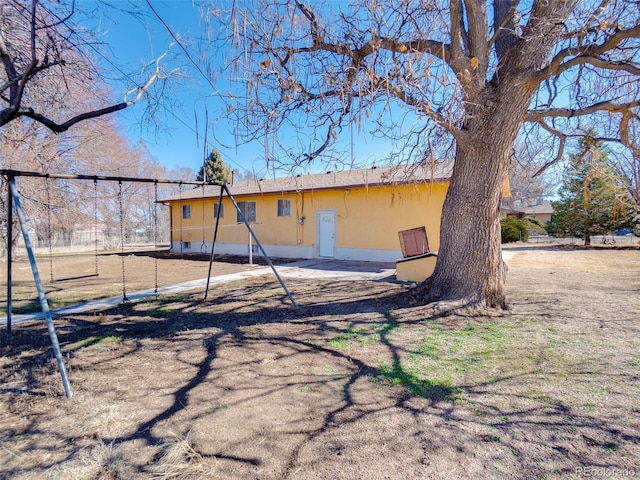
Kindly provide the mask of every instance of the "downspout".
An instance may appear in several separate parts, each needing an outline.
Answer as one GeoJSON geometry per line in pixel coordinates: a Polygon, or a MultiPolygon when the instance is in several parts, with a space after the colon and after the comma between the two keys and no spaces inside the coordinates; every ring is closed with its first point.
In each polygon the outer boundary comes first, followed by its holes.
{"type": "Polygon", "coordinates": [[[169,203],[169,217],[170,237],[170,252],[173,252],[173,234],[174,230],[173,227],[173,207],[172,203],[169,203]]]}

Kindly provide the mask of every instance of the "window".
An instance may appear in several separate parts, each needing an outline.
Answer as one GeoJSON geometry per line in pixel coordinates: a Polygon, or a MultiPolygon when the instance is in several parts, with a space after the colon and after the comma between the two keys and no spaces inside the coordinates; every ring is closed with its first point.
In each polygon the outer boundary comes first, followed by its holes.
{"type": "MultiPolygon", "coordinates": [[[[240,210],[244,215],[247,222],[256,222],[256,202],[252,201],[248,201],[246,202],[238,202],[238,206],[240,210]]],[[[237,223],[243,223],[243,219],[239,212],[237,212],[237,223]]]]}
{"type": "Polygon", "coordinates": [[[191,205],[182,205],[182,218],[185,219],[190,219],[191,217],[191,205]]]}
{"type": "Polygon", "coordinates": [[[186,242],[182,242],[182,248],[185,249],[190,249],[191,247],[191,242],[190,242],[184,241],[186,242]]]}
{"type": "Polygon", "coordinates": [[[278,199],[277,202],[277,216],[282,217],[291,215],[291,203],[289,199],[278,199]]]}
{"type": "Polygon", "coordinates": [[[224,216],[224,204],[214,203],[214,208],[213,215],[214,213],[214,218],[217,218],[218,216],[218,209],[220,209],[220,215],[219,213],[220,218],[223,218],[224,216]]]}

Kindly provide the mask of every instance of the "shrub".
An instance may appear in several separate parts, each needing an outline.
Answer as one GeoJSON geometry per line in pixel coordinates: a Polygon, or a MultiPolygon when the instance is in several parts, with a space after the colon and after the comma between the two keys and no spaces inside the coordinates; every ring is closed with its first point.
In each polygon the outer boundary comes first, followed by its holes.
{"type": "Polygon", "coordinates": [[[525,217],[522,221],[527,230],[529,235],[533,234],[536,235],[543,235],[547,233],[545,227],[540,220],[532,217],[525,217]]]}
{"type": "Polygon", "coordinates": [[[502,243],[507,243],[519,241],[527,242],[529,234],[524,222],[512,217],[505,217],[500,220],[501,226],[501,231],[502,243]]]}

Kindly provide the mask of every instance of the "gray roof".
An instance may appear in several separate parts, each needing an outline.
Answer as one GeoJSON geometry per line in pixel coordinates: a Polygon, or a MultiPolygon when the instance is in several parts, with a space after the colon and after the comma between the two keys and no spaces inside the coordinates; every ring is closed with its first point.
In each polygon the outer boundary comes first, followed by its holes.
{"type": "Polygon", "coordinates": [[[506,206],[500,208],[506,212],[512,212],[524,215],[549,214],[554,214],[553,205],[548,201],[544,201],[540,204],[536,205],[525,206],[511,207],[506,206]]]}
{"type": "MultiPolygon", "coordinates": [[[[406,165],[387,167],[374,167],[366,169],[358,169],[266,179],[253,180],[228,184],[229,191],[234,196],[276,193],[288,193],[326,189],[401,184],[412,184],[448,180],[451,175],[453,162],[421,165],[406,165]]],[[[161,199],[160,202],[165,202],[203,198],[203,192],[200,187],[190,190],[184,191],[180,194],[161,199]]],[[[219,197],[220,193],[220,187],[216,185],[206,185],[204,192],[204,198],[219,197]]]]}
{"type": "Polygon", "coordinates": [[[537,214],[553,214],[554,211],[551,202],[545,201],[541,204],[532,206],[525,207],[522,209],[523,213],[532,215],[537,214]]]}

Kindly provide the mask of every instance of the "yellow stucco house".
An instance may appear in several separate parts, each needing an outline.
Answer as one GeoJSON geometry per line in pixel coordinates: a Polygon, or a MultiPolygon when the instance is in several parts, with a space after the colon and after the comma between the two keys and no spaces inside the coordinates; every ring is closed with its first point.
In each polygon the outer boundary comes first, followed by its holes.
{"type": "MultiPolygon", "coordinates": [[[[270,257],[311,259],[324,258],[364,261],[394,262],[403,257],[398,232],[423,226],[426,230],[431,251],[438,251],[441,214],[451,172],[451,164],[421,166],[383,167],[304,175],[292,177],[256,180],[228,185],[229,190],[249,221],[257,237],[270,257]]],[[[216,216],[219,206],[220,186],[212,186],[194,188],[160,201],[170,206],[172,251],[186,254],[211,252],[216,216]]],[[[216,254],[248,255],[249,251],[249,235],[229,197],[225,195],[222,202],[221,216],[216,244],[216,254]]],[[[253,253],[258,254],[256,246],[252,245],[253,253]]]]}

